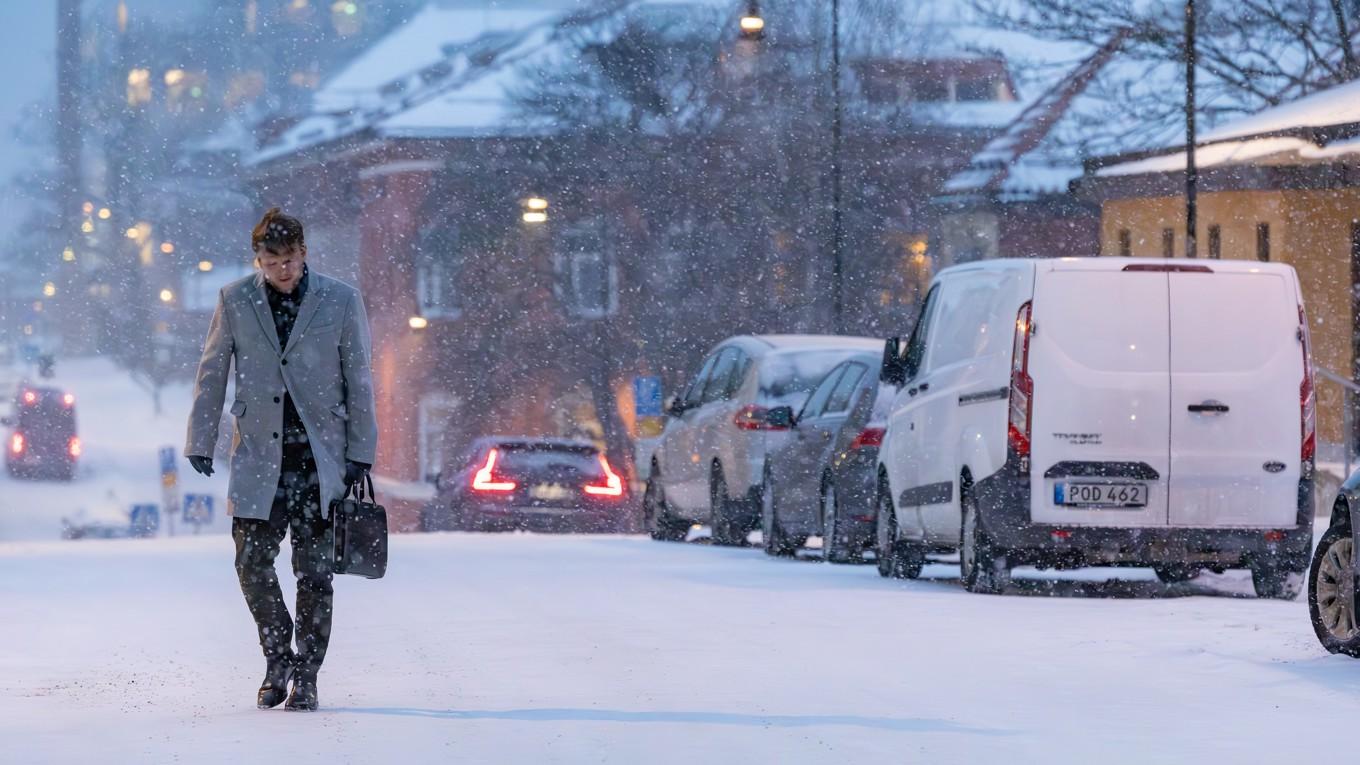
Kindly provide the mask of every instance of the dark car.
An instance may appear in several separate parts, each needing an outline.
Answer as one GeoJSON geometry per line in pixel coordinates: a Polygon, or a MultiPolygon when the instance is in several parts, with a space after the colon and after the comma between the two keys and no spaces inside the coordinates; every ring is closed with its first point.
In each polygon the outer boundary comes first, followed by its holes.
{"type": "Polygon", "coordinates": [[[1328,651],[1360,658],[1360,619],[1357,615],[1356,532],[1360,527],[1360,472],[1356,470],[1342,486],[1333,506],[1328,527],[1317,543],[1307,581],[1307,596],[1312,624],[1319,641],[1328,651]]]}
{"type": "Polygon", "coordinates": [[[12,414],[4,423],[12,427],[6,450],[8,471],[13,477],[48,479],[69,481],[74,478],[82,447],[77,433],[74,396],[62,389],[22,385],[16,395],[12,414]]]}
{"type": "Polygon", "coordinates": [[[871,546],[875,537],[875,465],[886,422],[886,407],[891,403],[892,393],[881,395],[877,369],[880,354],[859,353],[831,369],[796,413],[789,407],[775,408],[768,415],[779,424],[791,427],[793,435],[767,458],[762,513],[765,552],[772,555],[787,555],[803,545],[809,535],[822,535],[825,561],[839,563],[861,560],[863,551],[871,546]]]}
{"type": "Polygon", "coordinates": [[[450,466],[437,478],[438,494],[422,511],[422,530],[581,532],[608,533],[623,531],[627,520],[627,490],[622,479],[595,445],[585,441],[531,437],[491,437],[476,440],[458,463],[450,466]]]}

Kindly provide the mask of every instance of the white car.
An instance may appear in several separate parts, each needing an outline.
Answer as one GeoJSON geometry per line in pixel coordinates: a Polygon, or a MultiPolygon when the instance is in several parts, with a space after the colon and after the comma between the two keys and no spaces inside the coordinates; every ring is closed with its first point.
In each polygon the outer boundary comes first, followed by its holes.
{"type": "Polygon", "coordinates": [[[854,354],[882,348],[882,340],[836,336],[765,335],[729,337],[709,354],[690,384],[667,405],[668,422],[650,462],[643,506],[647,526],[655,540],[682,540],[693,523],[710,523],[714,544],[742,545],[748,533],[759,525],[761,503],[760,490],[765,473],[766,456],[789,435],[787,425],[768,421],[766,415],[772,407],[791,406],[797,411],[806,396],[830,369],[854,354]]]}
{"type": "Polygon", "coordinates": [[[1299,593],[1311,543],[1313,475],[1316,441],[1312,369],[1301,293],[1295,272],[1288,265],[1238,261],[1139,260],[1124,258],[1067,258],[1050,260],[998,260],[946,269],[936,277],[909,342],[888,341],[881,377],[898,386],[880,453],[877,528],[878,567],[883,576],[916,577],[927,553],[959,550],[963,582],[972,591],[1002,590],[1013,566],[1070,567],[1085,565],[1150,565],[1165,582],[1189,579],[1202,569],[1250,568],[1258,595],[1291,598],[1299,593]]]}

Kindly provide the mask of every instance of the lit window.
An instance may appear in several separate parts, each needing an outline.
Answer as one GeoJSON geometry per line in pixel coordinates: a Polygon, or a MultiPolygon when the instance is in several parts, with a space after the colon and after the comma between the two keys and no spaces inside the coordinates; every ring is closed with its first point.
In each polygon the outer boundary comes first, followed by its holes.
{"type": "Polygon", "coordinates": [[[617,275],[612,256],[604,246],[597,231],[583,229],[566,235],[563,249],[556,256],[558,268],[558,293],[569,313],[588,318],[600,318],[617,312],[617,275]]]}
{"type": "Polygon", "coordinates": [[[130,107],[151,102],[152,97],[151,82],[151,73],[149,69],[141,68],[135,68],[129,71],[127,82],[127,102],[130,107]]]}

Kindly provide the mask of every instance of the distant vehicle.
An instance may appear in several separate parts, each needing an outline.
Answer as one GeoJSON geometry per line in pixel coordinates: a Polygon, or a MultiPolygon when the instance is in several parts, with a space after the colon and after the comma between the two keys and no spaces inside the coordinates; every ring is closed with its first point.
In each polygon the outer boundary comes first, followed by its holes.
{"type": "Polygon", "coordinates": [[[8,472],[12,477],[69,481],[74,479],[83,447],[77,432],[74,395],[61,389],[21,384],[15,398],[11,415],[3,422],[12,428],[6,448],[6,460],[8,472]]]}
{"type": "Polygon", "coordinates": [[[822,535],[824,560],[834,563],[856,562],[873,543],[877,458],[886,423],[887,408],[897,391],[889,386],[881,386],[877,375],[882,352],[859,353],[831,369],[799,408],[774,407],[766,417],[770,422],[791,427],[791,438],[769,453],[762,489],[762,528],[765,552],[772,555],[789,555],[803,545],[809,535],[822,535]]]}
{"type": "Polygon", "coordinates": [[[1356,529],[1360,529],[1356,513],[1360,511],[1360,470],[1356,470],[1343,484],[1332,508],[1328,528],[1319,540],[1313,557],[1307,583],[1307,597],[1312,625],[1321,644],[1330,652],[1360,657],[1360,618],[1357,613],[1356,529]]]}
{"type": "Polygon", "coordinates": [[[627,519],[627,488],[624,481],[593,443],[567,439],[505,436],[477,439],[461,458],[438,476],[436,497],[421,511],[421,530],[580,532],[613,533],[624,530],[627,519]]]}
{"type": "Polygon", "coordinates": [[[994,261],[949,268],[937,276],[906,346],[888,341],[881,379],[902,389],[892,406],[880,459],[877,543],[881,575],[916,577],[927,552],[960,550],[962,582],[972,591],[995,592],[1005,587],[1012,566],[1072,567],[1085,565],[1150,566],[1166,583],[1187,580],[1203,569],[1249,568],[1259,596],[1292,599],[1301,591],[1312,539],[1312,493],[1316,441],[1312,366],[1298,277],[1288,265],[1240,261],[1139,260],[1109,257],[994,261]]]}
{"type": "Polygon", "coordinates": [[[692,523],[709,523],[714,545],[744,545],[747,534],[759,525],[767,455],[791,436],[788,424],[769,421],[770,410],[783,406],[798,406],[830,369],[851,356],[882,347],[882,341],[858,337],[767,335],[730,337],[711,352],[687,387],[667,407],[668,420],[651,461],[643,504],[645,521],[654,540],[681,541],[692,523]]]}

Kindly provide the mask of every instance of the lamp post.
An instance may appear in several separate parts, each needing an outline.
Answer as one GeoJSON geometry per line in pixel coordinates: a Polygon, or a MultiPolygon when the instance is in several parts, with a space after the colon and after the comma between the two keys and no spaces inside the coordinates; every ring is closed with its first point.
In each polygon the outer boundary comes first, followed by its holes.
{"type": "MultiPolygon", "coordinates": [[[[843,255],[844,233],[842,205],[842,142],[843,100],[841,86],[841,72],[839,14],[840,0],[831,0],[830,6],[831,20],[831,77],[833,109],[831,130],[832,134],[831,163],[832,187],[832,239],[831,243],[832,265],[832,330],[838,333],[845,331],[843,294],[844,272],[843,255]]],[[[760,13],[758,0],[750,0],[746,12],[740,20],[740,33],[743,40],[758,40],[764,37],[765,22],[760,13]]]]}
{"type": "Polygon", "coordinates": [[[1195,40],[1196,28],[1195,0],[1185,0],[1185,19],[1186,98],[1185,103],[1186,138],[1186,232],[1185,253],[1187,258],[1196,258],[1197,200],[1197,187],[1198,177],[1195,153],[1197,139],[1195,117],[1195,78],[1196,56],[1195,40]]]}

